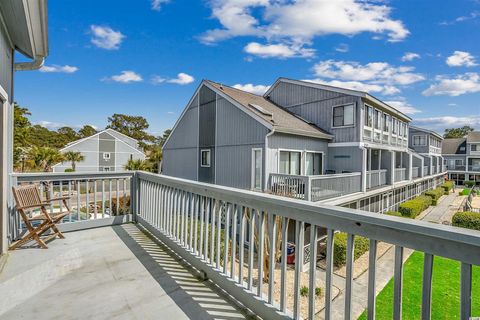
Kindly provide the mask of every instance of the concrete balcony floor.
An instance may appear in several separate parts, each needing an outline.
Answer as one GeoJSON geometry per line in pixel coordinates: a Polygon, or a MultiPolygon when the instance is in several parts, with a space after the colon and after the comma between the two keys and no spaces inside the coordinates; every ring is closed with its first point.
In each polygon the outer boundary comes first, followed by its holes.
{"type": "Polygon", "coordinates": [[[120,226],[100,228],[66,233],[66,239],[57,239],[49,243],[49,249],[39,249],[35,247],[16,250],[8,254],[3,268],[0,272],[0,319],[239,319],[250,318],[247,312],[237,305],[233,301],[210,282],[199,280],[196,272],[186,265],[167,248],[156,241],[132,223],[120,226]]]}

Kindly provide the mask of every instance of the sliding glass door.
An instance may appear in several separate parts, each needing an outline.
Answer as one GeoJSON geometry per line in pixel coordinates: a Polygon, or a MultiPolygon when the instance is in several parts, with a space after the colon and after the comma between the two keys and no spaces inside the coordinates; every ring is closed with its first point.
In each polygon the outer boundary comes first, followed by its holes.
{"type": "Polygon", "coordinates": [[[317,153],[307,152],[305,156],[305,174],[308,175],[321,175],[322,173],[322,169],[323,163],[322,165],[323,158],[321,153],[317,153]]]}
{"type": "Polygon", "coordinates": [[[300,175],[301,173],[301,152],[293,151],[280,151],[279,172],[282,174],[300,175]]]}

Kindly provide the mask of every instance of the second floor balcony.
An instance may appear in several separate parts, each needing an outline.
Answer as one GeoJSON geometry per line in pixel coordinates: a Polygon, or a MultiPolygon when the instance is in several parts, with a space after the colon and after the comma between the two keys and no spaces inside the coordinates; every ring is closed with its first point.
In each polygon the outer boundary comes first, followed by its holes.
{"type": "MultiPolygon", "coordinates": [[[[385,283],[379,280],[386,271],[393,280],[392,298],[388,302],[393,319],[401,319],[401,311],[413,299],[424,319],[432,319],[432,312],[443,310],[436,297],[445,295],[438,291],[434,275],[443,266],[436,263],[438,256],[454,260],[459,269],[455,290],[460,298],[457,312],[461,320],[477,315],[472,307],[476,298],[472,280],[480,261],[480,235],[475,231],[339,207],[317,205],[296,199],[202,183],[142,172],[94,174],[22,174],[12,176],[15,184],[36,183],[43,186],[42,196],[70,195],[71,213],[59,226],[67,238],[54,240],[47,251],[33,248],[12,251],[0,279],[0,316],[9,319],[24,317],[45,319],[92,318],[143,318],[160,317],[206,319],[241,319],[254,314],[264,319],[354,319],[365,310],[369,319],[374,319],[378,293],[385,283]],[[408,277],[404,258],[413,250],[423,257],[418,270],[422,283],[416,296],[404,291],[403,279],[408,277]],[[365,238],[368,248],[367,270],[368,280],[360,286],[354,281],[356,267],[355,254],[357,237],[365,238]],[[334,267],[336,232],[346,234],[345,276],[340,279],[334,267]],[[393,253],[390,268],[380,263],[381,249],[385,245],[392,246],[393,253]],[[297,250],[293,259],[289,259],[291,245],[303,249],[307,240],[318,245],[305,250],[297,250]],[[316,289],[304,293],[303,287],[316,289]],[[54,302],[56,307],[45,307],[54,302]],[[319,262],[325,267],[317,268],[319,262]]],[[[24,231],[16,213],[13,209],[9,216],[8,231],[12,242],[24,231]]],[[[61,210],[61,203],[54,203],[49,210],[61,210]]]]}

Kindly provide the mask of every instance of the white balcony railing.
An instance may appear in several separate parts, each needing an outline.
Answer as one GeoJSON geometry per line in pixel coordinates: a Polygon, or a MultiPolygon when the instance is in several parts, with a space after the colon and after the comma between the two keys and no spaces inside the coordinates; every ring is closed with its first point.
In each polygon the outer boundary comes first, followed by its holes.
{"type": "Polygon", "coordinates": [[[397,182],[403,181],[406,180],[406,168],[395,168],[394,175],[394,181],[397,182]]]}
{"type": "Polygon", "coordinates": [[[270,174],[269,189],[273,194],[311,201],[318,201],[345,195],[361,191],[361,173],[344,173],[340,174],[307,176],[280,174],[270,174]]]}
{"type": "MultiPolygon", "coordinates": [[[[321,314],[322,318],[331,319],[334,312],[345,310],[344,318],[352,318],[354,247],[354,237],[361,236],[369,240],[368,282],[364,292],[356,292],[367,296],[368,318],[375,319],[377,284],[375,280],[377,272],[377,247],[380,242],[395,245],[392,311],[392,319],[400,319],[402,307],[402,281],[404,252],[406,248],[421,252],[424,256],[421,273],[423,277],[421,295],[415,296],[422,310],[422,318],[430,319],[432,308],[443,308],[432,303],[432,275],[439,266],[433,263],[435,255],[458,261],[461,269],[459,318],[467,319],[471,316],[472,304],[472,265],[480,265],[480,234],[475,231],[421,221],[376,214],[340,207],[324,206],[296,199],[208,184],[142,172],[131,172],[126,176],[90,174],[79,175],[57,174],[38,175],[34,177],[18,175],[14,177],[20,182],[46,181],[51,187],[58,186],[60,181],[73,188],[72,182],[96,181],[95,185],[114,180],[130,182],[130,211],[127,215],[132,216],[133,220],[149,231],[177,255],[262,319],[314,319],[321,314]],[[333,265],[334,235],[337,231],[347,233],[346,272],[345,286],[340,288],[343,292],[341,310],[334,309],[333,265]],[[326,231],[323,255],[318,254],[316,245],[310,249],[309,267],[305,270],[309,289],[306,299],[300,296],[304,268],[303,261],[304,250],[297,250],[294,264],[287,269],[287,245],[292,239],[297,248],[304,248],[305,238],[310,239],[309,243],[317,243],[319,229],[326,231]],[[320,306],[316,295],[317,279],[321,279],[324,306],[320,306]],[[325,272],[317,269],[317,259],[325,259],[325,272]],[[293,285],[289,287],[287,277],[293,279],[293,285]],[[309,232],[305,235],[306,225],[310,225],[309,232]]],[[[89,227],[83,221],[67,221],[59,226],[74,225],[89,227]]],[[[80,201],[88,207],[92,202],[81,197],[80,201]]]]}
{"type": "Polygon", "coordinates": [[[419,171],[419,167],[412,167],[412,178],[414,179],[419,177],[420,176],[419,171]]]}
{"type": "Polygon", "coordinates": [[[387,184],[387,171],[386,169],[382,169],[380,170],[375,170],[367,171],[367,178],[366,176],[367,182],[367,189],[371,189],[376,188],[383,186],[387,184]]]}

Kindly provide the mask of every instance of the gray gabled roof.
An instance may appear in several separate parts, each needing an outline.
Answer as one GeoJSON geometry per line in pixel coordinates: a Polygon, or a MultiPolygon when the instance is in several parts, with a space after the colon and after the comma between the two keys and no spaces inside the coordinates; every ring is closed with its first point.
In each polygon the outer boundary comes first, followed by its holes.
{"type": "Polygon", "coordinates": [[[467,143],[469,143],[480,142],[480,131],[474,131],[469,133],[468,132],[467,139],[467,143]]]}
{"type": "Polygon", "coordinates": [[[290,79],[281,77],[276,80],[276,81],[267,91],[264,95],[264,97],[268,97],[268,96],[275,86],[282,82],[290,83],[302,86],[306,86],[314,88],[336,92],[348,95],[355,96],[362,98],[371,103],[375,104],[384,109],[396,115],[403,120],[409,122],[413,120],[402,112],[395,108],[387,104],[379,99],[368,93],[363,91],[349,89],[328,85],[322,84],[315,82],[311,81],[290,79]]]}
{"type": "Polygon", "coordinates": [[[436,132],[435,131],[423,128],[411,125],[410,124],[409,128],[419,131],[425,132],[435,136],[442,140],[444,139],[443,136],[442,136],[436,132]]]}
{"type": "Polygon", "coordinates": [[[451,154],[466,154],[466,138],[451,138],[447,139],[444,139],[442,143],[442,154],[446,155],[451,154]],[[463,150],[460,150],[462,146],[463,146],[463,150]]]}
{"type": "Polygon", "coordinates": [[[268,100],[264,97],[238,89],[220,84],[212,81],[206,80],[207,83],[220,92],[226,95],[246,109],[265,121],[269,123],[276,132],[281,132],[299,135],[309,136],[331,140],[333,136],[320,128],[293,114],[281,107],[268,100]]]}

